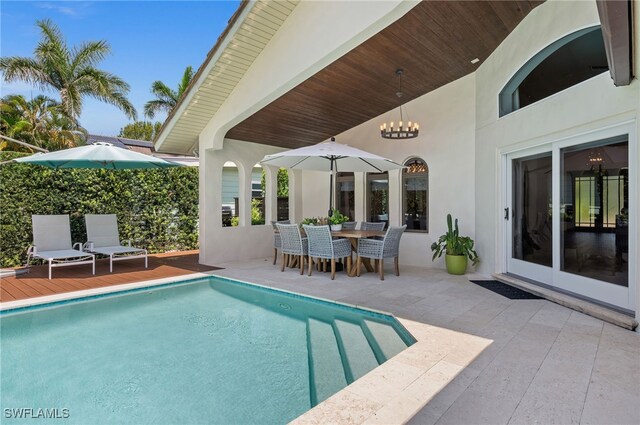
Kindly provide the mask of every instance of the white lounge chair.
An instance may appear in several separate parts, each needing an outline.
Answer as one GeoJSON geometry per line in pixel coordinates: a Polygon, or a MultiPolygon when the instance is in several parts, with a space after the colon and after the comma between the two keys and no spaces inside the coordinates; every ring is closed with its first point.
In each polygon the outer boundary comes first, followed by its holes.
{"type": "Polygon", "coordinates": [[[95,276],[95,255],[81,251],[82,244],[78,242],[72,245],[69,215],[32,215],[33,237],[33,245],[29,247],[27,254],[27,267],[29,267],[32,258],[38,258],[48,261],[48,275],[50,280],[52,277],[52,268],[56,267],[69,266],[81,264],[92,264],[93,269],[92,271],[95,276]]]}
{"type": "Polygon", "coordinates": [[[85,219],[88,241],[84,245],[84,250],[90,252],[109,256],[110,262],[110,273],[113,269],[113,262],[117,261],[133,259],[144,257],[145,263],[145,268],[148,268],[147,250],[133,247],[130,240],[126,241],[126,246],[120,241],[117,223],[117,218],[115,214],[86,214],[85,219]]]}

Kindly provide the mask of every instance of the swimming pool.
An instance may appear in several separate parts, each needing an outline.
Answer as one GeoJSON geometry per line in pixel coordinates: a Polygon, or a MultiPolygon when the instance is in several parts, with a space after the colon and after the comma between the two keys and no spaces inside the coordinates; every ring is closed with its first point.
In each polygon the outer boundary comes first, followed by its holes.
{"type": "Polygon", "coordinates": [[[415,342],[409,333],[391,316],[218,277],[201,279],[84,300],[3,312],[1,319],[1,363],[0,402],[4,423],[44,423],[38,415],[69,416],[58,422],[68,424],[132,423],[137,424],[191,423],[260,424],[288,422],[415,342]]]}

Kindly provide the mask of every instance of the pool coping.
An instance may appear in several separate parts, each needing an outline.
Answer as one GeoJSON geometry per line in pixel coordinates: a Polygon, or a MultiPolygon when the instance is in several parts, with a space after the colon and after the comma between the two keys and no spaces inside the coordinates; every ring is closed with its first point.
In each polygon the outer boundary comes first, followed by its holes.
{"type": "Polygon", "coordinates": [[[333,423],[350,424],[403,424],[407,422],[474,360],[492,341],[484,338],[397,317],[391,313],[362,305],[329,299],[219,275],[214,270],[175,277],[171,277],[69,292],[0,303],[0,312],[7,313],[10,309],[20,311],[49,304],[53,307],[83,298],[88,299],[139,290],[172,284],[178,284],[213,276],[266,289],[367,311],[394,318],[417,342],[295,419],[291,423],[296,425],[333,423]]]}

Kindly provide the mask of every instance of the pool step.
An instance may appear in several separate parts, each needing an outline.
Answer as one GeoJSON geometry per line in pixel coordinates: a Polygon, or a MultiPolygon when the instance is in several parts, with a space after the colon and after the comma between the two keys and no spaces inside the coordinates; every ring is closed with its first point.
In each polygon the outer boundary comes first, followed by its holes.
{"type": "Polygon", "coordinates": [[[341,365],[342,361],[333,328],[330,323],[325,322],[311,318],[307,319],[307,332],[309,355],[310,385],[311,395],[311,405],[314,406],[323,401],[346,386],[347,382],[343,367],[336,367],[336,365],[341,365]]]}
{"type": "Polygon", "coordinates": [[[373,348],[379,363],[383,362],[394,356],[408,347],[399,335],[394,328],[389,325],[365,319],[362,323],[363,331],[373,348]]]}
{"type": "Polygon", "coordinates": [[[336,319],[334,322],[334,329],[347,379],[347,382],[350,383],[364,375],[379,365],[378,361],[367,338],[363,332],[362,327],[358,324],[336,319]]]}

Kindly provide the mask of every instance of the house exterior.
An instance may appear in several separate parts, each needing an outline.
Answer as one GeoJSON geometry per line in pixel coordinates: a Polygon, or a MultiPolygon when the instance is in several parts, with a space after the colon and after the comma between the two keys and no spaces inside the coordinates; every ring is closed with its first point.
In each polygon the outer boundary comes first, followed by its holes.
{"type": "MultiPolygon", "coordinates": [[[[243,2],[205,61],[183,99],[169,117],[154,144],[158,152],[185,153],[198,149],[200,156],[200,262],[209,264],[267,256],[271,253],[272,233],[269,225],[251,226],[251,170],[265,155],[326,140],[333,135],[339,141],[404,164],[410,168],[385,175],[343,174],[337,179],[337,202],[358,221],[385,220],[392,226],[410,225],[401,242],[400,264],[442,268],[442,260],[431,262],[430,245],[445,231],[448,212],[459,219],[461,232],[474,238],[481,262],[476,271],[484,275],[509,274],[561,292],[568,292],[639,317],[640,294],[638,290],[640,158],[638,147],[640,84],[633,76],[640,72],[640,6],[637,1],[550,1],[540,2],[417,2],[413,1],[355,2],[243,2]],[[224,164],[232,160],[239,168],[239,227],[222,227],[220,211],[224,164]],[[397,115],[399,105],[421,127],[417,139],[390,140],[380,137],[380,125],[397,115]],[[405,97],[397,99],[396,68],[404,68],[405,97]]],[[[289,171],[290,219],[299,223],[304,217],[324,215],[329,195],[328,174],[309,171],[289,171]]],[[[276,170],[266,167],[266,223],[275,218],[276,170]]]]}

